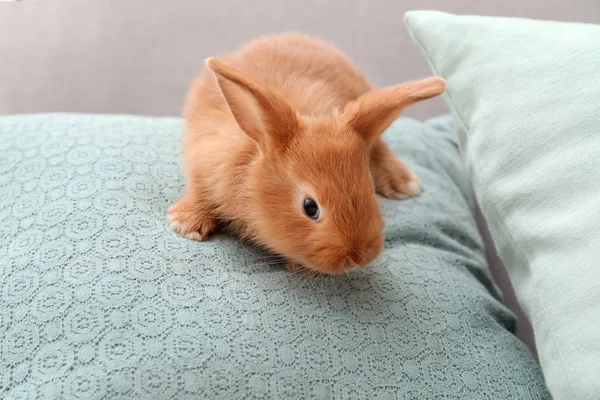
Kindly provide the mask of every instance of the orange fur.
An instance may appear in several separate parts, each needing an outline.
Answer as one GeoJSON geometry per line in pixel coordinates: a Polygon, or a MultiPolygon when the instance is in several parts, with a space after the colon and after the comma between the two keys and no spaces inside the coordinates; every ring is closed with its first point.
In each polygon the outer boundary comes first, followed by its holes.
{"type": "Polygon", "coordinates": [[[396,158],[380,136],[406,106],[442,93],[446,82],[436,77],[374,91],[364,76],[342,52],[317,39],[299,35],[278,35],[255,40],[233,53],[207,60],[206,66],[191,87],[185,108],[186,132],[184,147],[184,160],[188,178],[186,193],[169,211],[169,220],[173,228],[188,238],[204,240],[215,230],[218,221],[226,222],[237,235],[287,258],[289,268],[294,269],[301,265],[313,272],[335,274],[366,265],[378,256],[383,244],[382,223],[375,192],[396,199],[419,194],[418,178],[396,158]],[[316,221],[304,215],[302,202],[307,197],[317,200],[321,214],[320,220],[316,221]]]}

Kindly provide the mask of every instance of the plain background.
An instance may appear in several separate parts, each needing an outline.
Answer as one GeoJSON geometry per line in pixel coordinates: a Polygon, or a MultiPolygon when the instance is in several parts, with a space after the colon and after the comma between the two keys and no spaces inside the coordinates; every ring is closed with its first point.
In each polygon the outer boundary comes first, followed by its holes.
{"type": "MultiPolygon", "coordinates": [[[[595,23],[600,23],[600,0],[559,1],[555,0],[505,0],[499,1],[451,0],[199,0],[22,0],[18,2],[0,2],[0,114],[55,112],[111,113],[178,116],[188,84],[200,70],[204,59],[234,49],[258,35],[290,31],[313,34],[333,43],[347,53],[367,74],[375,86],[389,85],[430,75],[430,70],[423,56],[404,28],[403,13],[416,9],[435,9],[454,13],[522,17],[595,23]]],[[[533,349],[533,337],[530,328],[519,309],[506,275],[492,246],[487,246],[487,255],[497,282],[504,291],[506,304],[519,316],[519,336],[533,349]]],[[[422,120],[448,111],[442,97],[416,105],[404,114],[422,120]]],[[[482,226],[484,237],[490,237],[482,226]]]]}
{"type": "MultiPolygon", "coordinates": [[[[600,23],[600,0],[559,1],[555,0],[403,0],[86,0],[22,0],[18,2],[0,2],[0,114],[51,111],[126,113],[150,115],[179,115],[186,87],[201,68],[204,59],[236,48],[249,39],[263,34],[292,31],[314,34],[334,43],[355,60],[377,86],[388,85],[429,75],[430,71],[424,57],[408,35],[403,23],[403,13],[412,9],[437,9],[455,13],[512,16],[600,23]]],[[[445,102],[440,98],[412,107],[405,114],[420,118],[429,117],[446,111],[445,102]]]]}

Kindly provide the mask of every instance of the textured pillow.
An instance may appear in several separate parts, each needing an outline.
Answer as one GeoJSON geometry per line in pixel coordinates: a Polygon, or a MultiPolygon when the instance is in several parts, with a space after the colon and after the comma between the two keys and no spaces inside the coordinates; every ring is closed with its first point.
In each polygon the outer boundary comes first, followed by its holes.
{"type": "Polygon", "coordinates": [[[519,19],[451,15],[438,12],[409,12],[405,18],[409,30],[427,55],[435,72],[447,79],[449,87],[447,92],[459,129],[459,139],[483,213],[486,217],[502,258],[508,269],[520,302],[532,321],[542,366],[551,394],[558,399],[599,399],[600,395],[600,68],[600,26],[519,19]]]}
{"type": "Polygon", "coordinates": [[[405,202],[381,200],[387,222],[385,250],[377,262],[367,269],[325,279],[289,273],[280,266],[269,265],[264,255],[222,234],[204,244],[184,239],[167,229],[166,210],[180,195],[184,181],[179,169],[181,120],[118,116],[40,115],[0,117],[0,344],[0,386],[3,398],[206,399],[393,399],[455,398],[548,399],[541,374],[531,355],[513,334],[514,318],[500,303],[488,276],[472,211],[473,206],[448,118],[424,124],[409,120],[398,121],[386,134],[399,154],[419,173],[425,186],[422,197],[405,202]]]}

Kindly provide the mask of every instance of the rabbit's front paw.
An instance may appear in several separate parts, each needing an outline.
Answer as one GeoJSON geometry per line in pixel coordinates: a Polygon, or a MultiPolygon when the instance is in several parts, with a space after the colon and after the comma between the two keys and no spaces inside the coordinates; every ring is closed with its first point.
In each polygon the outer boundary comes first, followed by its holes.
{"type": "Polygon", "coordinates": [[[188,196],[184,196],[174,205],[169,209],[167,218],[170,227],[182,236],[189,239],[198,241],[207,240],[210,234],[214,232],[217,226],[217,220],[200,204],[194,203],[188,196]]]}

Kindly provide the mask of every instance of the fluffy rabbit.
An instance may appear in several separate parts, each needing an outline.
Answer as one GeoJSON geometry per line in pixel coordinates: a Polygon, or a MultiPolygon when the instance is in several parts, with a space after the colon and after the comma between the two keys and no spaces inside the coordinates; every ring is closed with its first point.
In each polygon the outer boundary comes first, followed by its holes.
{"type": "Polygon", "coordinates": [[[407,105],[439,95],[445,90],[445,81],[437,76],[374,91],[363,74],[343,53],[319,39],[298,35],[278,35],[257,39],[237,51],[218,58],[210,58],[189,92],[184,112],[186,127],[184,161],[188,179],[185,195],[169,210],[168,220],[172,229],[189,239],[206,240],[220,222],[225,223],[237,236],[285,257],[289,269],[304,268],[314,273],[336,274],[367,265],[379,255],[383,244],[382,230],[384,225],[375,192],[390,198],[400,199],[418,195],[420,191],[419,180],[392,152],[379,137],[407,105]]]}

